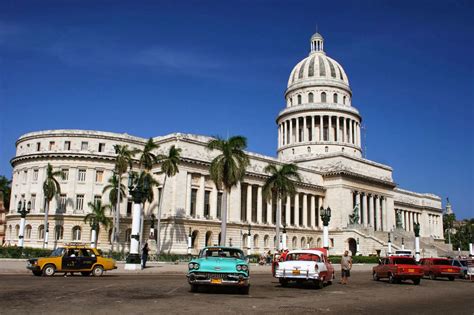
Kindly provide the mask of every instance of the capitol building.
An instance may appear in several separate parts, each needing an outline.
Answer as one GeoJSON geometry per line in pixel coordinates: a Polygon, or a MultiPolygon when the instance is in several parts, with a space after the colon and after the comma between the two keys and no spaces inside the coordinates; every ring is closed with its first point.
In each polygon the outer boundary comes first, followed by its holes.
{"type": "MultiPolygon", "coordinates": [[[[247,249],[254,254],[276,249],[275,225],[276,219],[276,199],[266,200],[262,194],[262,188],[268,176],[263,169],[269,164],[296,163],[302,180],[296,183],[297,194],[282,201],[282,223],[286,226],[288,248],[322,247],[323,232],[319,209],[330,207],[332,211],[329,227],[330,254],[341,255],[345,249],[364,255],[386,254],[389,232],[394,249],[405,248],[414,249],[414,223],[420,223],[421,256],[439,255],[446,248],[444,242],[441,198],[433,194],[409,191],[401,188],[393,180],[392,167],[363,158],[361,135],[362,116],[352,101],[352,92],[347,74],[339,63],[326,54],[324,38],[316,32],[310,39],[308,56],[296,64],[289,75],[284,102],[276,120],[275,140],[278,144],[277,156],[273,157],[248,152],[250,163],[243,181],[232,189],[229,198],[227,244],[247,249]]],[[[103,189],[114,170],[115,156],[114,145],[127,145],[131,148],[142,148],[148,139],[125,134],[80,130],[50,130],[27,133],[16,141],[16,155],[12,158],[13,176],[10,207],[6,216],[6,242],[13,245],[18,243],[20,217],[16,208],[20,200],[32,201],[32,209],[26,220],[25,246],[38,247],[43,246],[45,205],[42,187],[48,162],[57,170],[61,170],[65,176],[58,179],[62,192],[51,201],[49,212],[49,248],[73,241],[90,242],[92,229],[83,220],[89,210],[87,203],[99,200],[109,205],[108,194],[103,194],[103,189]]],[[[162,250],[166,253],[187,254],[189,234],[193,253],[205,246],[217,244],[220,237],[222,191],[218,190],[209,175],[209,164],[219,152],[209,151],[206,146],[211,137],[191,134],[174,133],[167,135],[154,137],[153,141],[160,146],[155,154],[166,153],[172,145],[182,149],[179,173],[168,179],[165,187],[159,186],[155,194],[155,200],[144,208],[144,236],[148,238],[152,214],[158,215],[158,197],[163,199],[161,226],[162,250]]],[[[132,220],[131,198],[124,198],[120,207],[120,249],[126,252],[129,248],[132,220]]],[[[97,247],[107,250],[111,247],[110,240],[111,231],[101,229],[97,247]]],[[[158,163],[151,171],[158,181],[163,184],[164,176],[158,163]]]]}

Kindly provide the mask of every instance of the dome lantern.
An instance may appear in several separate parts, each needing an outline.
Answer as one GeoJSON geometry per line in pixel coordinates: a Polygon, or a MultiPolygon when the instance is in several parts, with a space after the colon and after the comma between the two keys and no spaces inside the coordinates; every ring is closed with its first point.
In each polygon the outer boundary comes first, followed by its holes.
{"type": "Polygon", "coordinates": [[[311,38],[310,42],[311,44],[311,54],[313,53],[320,52],[324,53],[324,40],[321,34],[317,33],[315,33],[311,38]]]}

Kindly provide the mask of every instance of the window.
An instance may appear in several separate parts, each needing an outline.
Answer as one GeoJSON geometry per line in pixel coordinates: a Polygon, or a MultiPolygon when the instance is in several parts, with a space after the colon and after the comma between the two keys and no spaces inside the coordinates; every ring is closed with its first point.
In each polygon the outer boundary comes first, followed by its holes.
{"type": "Polygon", "coordinates": [[[26,170],[24,170],[22,174],[23,174],[22,179],[23,183],[26,183],[27,181],[27,177],[28,171],[26,170]]]}
{"type": "Polygon", "coordinates": [[[301,104],[302,103],[302,99],[301,95],[299,95],[297,96],[298,104],[301,104]]]}
{"type": "Polygon", "coordinates": [[[221,215],[223,198],[223,194],[222,192],[218,192],[217,199],[217,208],[216,206],[217,212],[217,218],[220,219],[221,219],[221,215]]]}
{"type": "Polygon", "coordinates": [[[195,189],[192,189],[191,192],[191,204],[190,215],[194,217],[195,215],[196,217],[196,205],[197,191],[199,190],[195,189]]]}
{"type": "Polygon", "coordinates": [[[36,151],[40,151],[41,149],[41,144],[42,143],[38,142],[36,144],[36,151]]]}
{"type": "Polygon", "coordinates": [[[104,152],[105,148],[105,143],[99,143],[98,150],[98,152],[104,152]]]}
{"type": "Polygon", "coordinates": [[[55,148],[55,142],[54,141],[50,141],[49,144],[48,150],[49,149],[50,150],[54,150],[55,148]]]}
{"type": "Polygon", "coordinates": [[[209,217],[210,213],[210,191],[205,191],[204,200],[204,217],[209,217]]]}
{"type": "Polygon", "coordinates": [[[322,103],[326,103],[326,94],[327,93],[323,92],[321,94],[321,101],[322,103]]]}
{"type": "Polygon", "coordinates": [[[38,180],[38,176],[39,172],[38,169],[34,169],[33,172],[33,181],[37,181],[38,180]]]}
{"type": "Polygon", "coordinates": [[[338,103],[338,96],[335,92],[333,95],[333,103],[338,103]]]}
{"type": "Polygon", "coordinates": [[[325,152],[328,152],[328,146],[325,146],[325,152]]]}
{"type": "Polygon", "coordinates": [[[71,142],[69,141],[65,141],[64,144],[64,150],[68,151],[69,150],[71,149],[71,142]]]}
{"type": "Polygon", "coordinates": [[[290,98],[290,106],[294,105],[293,104],[293,100],[294,99],[290,98]]]}
{"type": "Polygon", "coordinates": [[[103,180],[103,173],[105,173],[101,170],[96,170],[96,176],[95,181],[99,183],[101,183],[103,180]]]}
{"type": "Polygon", "coordinates": [[[81,143],[81,150],[83,151],[88,149],[88,142],[84,141],[82,142],[81,143]]]}
{"type": "Polygon", "coordinates": [[[346,104],[346,96],[343,96],[343,104],[346,104]]]}
{"type": "Polygon", "coordinates": [[[127,205],[127,210],[126,214],[128,217],[131,216],[132,210],[132,204],[133,206],[132,200],[129,199],[127,205]]]}
{"type": "Polygon", "coordinates": [[[55,230],[55,240],[62,240],[63,238],[64,230],[63,226],[59,225],[56,225],[55,230]]]}
{"type": "Polygon", "coordinates": [[[80,194],[82,195],[77,195],[76,198],[76,210],[83,210],[84,200],[84,195],[80,194]]]}
{"type": "Polygon", "coordinates": [[[101,203],[101,196],[99,195],[95,195],[94,198],[94,204],[98,205],[96,204],[101,203]]]}
{"type": "Polygon", "coordinates": [[[38,228],[38,240],[44,240],[45,235],[44,231],[45,233],[44,229],[44,225],[40,225],[38,228]]]}
{"type": "Polygon", "coordinates": [[[313,93],[309,93],[308,96],[308,103],[313,103],[314,101],[314,97],[313,93]]]}
{"type": "Polygon", "coordinates": [[[20,227],[21,226],[17,225],[15,227],[15,235],[17,239],[19,236],[19,231],[20,227]]]}
{"type": "Polygon", "coordinates": [[[78,181],[80,182],[84,182],[86,178],[86,170],[84,169],[79,169],[78,172],[78,181]]]}
{"type": "Polygon", "coordinates": [[[27,225],[25,228],[24,237],[26,239],[31,239],[31,233],[32,229],[31,225],[27,225]]]}
{"type": "Polygon", "coordinates": [[[31,209],[33,212],[35,208],[36,198],[36,194],[31,194],[31,200],[30,198],[31,204],[31,209]]]}
{"type": "Polygon", "coordinates": [[[58,210],[63,211],[63,212],[66,211],[67,199],[67,195],[65,194],[61,194],[59,200],[58,210]]]}
{"type": "Polygon", "coordinates": [[[67,181],[69,176],[69,169],[62,169],[61,172],[61,176],[62,180],[67,181]]]}
{"type": "Polygon", "coordinates": [[[130,228],[126,230],[125,235],[125,241],[126,243],[130,243],[131,239],[131,234],[132,230],[130,228]]]}
{"type": "Polygon", "coordinates": [[[72,230],[72,237],[73,241],[80,241],[81,239],[81,227],[77,226],[74,226],[72,230]]]}
{"type": "Polygon", "coordinates": [[[266,235],[264,237],[264,247],[267,248],[269,247],[269,237],[270,236],[266,235]]]}

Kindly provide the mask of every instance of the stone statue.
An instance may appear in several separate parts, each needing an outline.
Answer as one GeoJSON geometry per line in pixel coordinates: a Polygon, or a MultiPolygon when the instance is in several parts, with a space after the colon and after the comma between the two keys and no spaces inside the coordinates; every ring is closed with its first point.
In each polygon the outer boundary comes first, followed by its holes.
{"type": "Polygon", "coordinates": [[[396,228],[402,228],[402,223],[401,212],[402,211],[398,210],[396,212],[396,228]]]}
{"type": "Polygon", "coordinates": [[[359,224],[359,204],[356,204],[356,205],[353,210],[353,213],[349,215],[349,224],[359,224]]]}

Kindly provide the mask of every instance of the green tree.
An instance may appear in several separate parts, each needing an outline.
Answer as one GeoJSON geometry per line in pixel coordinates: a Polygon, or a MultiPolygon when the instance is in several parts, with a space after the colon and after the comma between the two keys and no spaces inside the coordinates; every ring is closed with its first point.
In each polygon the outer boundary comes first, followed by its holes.
{"type": "Polygon", "coordinates": [[[288,196],[293,197],[296,192],[295,181],[301,181],[297,165],[293,164],[285,164],[280,167],[273,164],[270,164],[265,167],[264,171],[271,176],[266,181],[263,187],[263,195],[266,200],[271,200],[272,196],[276,196],[277,201],[276,220],[276,230],[277,250],[280,250],[280,235],[281,213],[281,201],[287,198],[288,196]]]}
{"type": "Polygon", "coordinates": [[[140,245],[143,239],[144,221],[144,217],[143,213],[147,202],[151,204],[154,199],[154,189],[160,184],[153,176],[150,172],[143,170],[138,174],[134,172],[134,184],[143,189],[143,195],[141,201],[142,205],[140,237],[140,245]]]}
{"type": "Polygon", "coordinates": [[[112,223],[112,220],[106,216],[106,210],[110,209],[110,205],[103,205],[101,201],[95,202],[89,202],[88,205],[92,213],[88,213],[84,218],[84,222],[89,224],[91,228],[92,232],[91,239],[91,247],[96,248],[99,233],[100,225],[103,225],[106,230],[112,223]]]}
{"type": "Polygon", "coordinates": [[[163,183],[162,192],[162,196],[160,197],[158,210],[157,223],[157,252],[160,253],[161,249],[160,242],[161,244],[160,230],[161,218],[163,202],[163,195],[168,177],[173,177],[179,172],[180,156],[182,150],[180,148],[176,148],[173,144],[169,149],[169,150],[167,155],[158,155],[157,159],[161,162],[161,169],[165,175],[163,183]]]}
{"type": "Polygon", "coordinates": [[[11,188],[11,180],[2,175],[0,175],[0,198],[3,198],[4,205],[6,210],[9,211],[10,207],[9,206],[10,202],[11,188]]]}
{"type": "Polygon", "coordinates": [[[158,162],[157,157],[152,151],[158,149],[159,147],[158,145],[154,143],[152,138],[150,138],[146,143],[143,149],[143,150],[140,151],[141,155],[140,154],[139,164],[140,168],[149,171],[154,167],[152,166],[158,162]]]}
{"type": "Polygon", "coordinates": [[[443,228],[446,234],[447,232],[448,236],[448,244],[451,244],[451,236],[453,232],[453,226],[455,219],[456,221],[455,214],[453,213],[449,214],[444,214],[443,217],[443,228]]]}
{"type": "Polygon", "coordinates": [[[114,218],[112,226],[112,241],[111,239],[112,247],[112,251],[114,251],[115,244],[118,240],[117,229],[118,231],[117,223],[117,219],[118,213],[117,208],[120,203],[123,199],[126,194],[126,189],[124,184],[123,186],[121,179],[119,179],[119,175],[114,172],[112,176],[108,179],[108,183],[103,189],[103,194],[106,194],[108,191],[108,197],[111,204],[114,205],[113,208],[114,218]]]}
{"type": "Polygon", "coordinates": [[[228,207],[228,196],[230,193],[232,187],[237,185],[243,179],[247,167],[250,163],[248,156],[244,151],[247,146],[247,141],[245,137],[241,136],[235,136],[225,140],[218,137],[209,141],[206,147],[210,150],[217,150],[222,152],[212,160],[209,171],[211,178],[219,189],[223,187],[223,210],[221,216],[221,238],[220,242],[223,247],[226,243],[226,230],[228,207]]]}
{"type": "Polygon", "coordinates": [[[50,202],[55,196],[61,193],[60,183],[57,181],[55,177],[62,176],[62,171],[54,171],[52,166],[49,162],[46,169],[46,177],[43,183],[43,190],[45,201],[45,222],[44,220],[45,231],[43,247],[47,247],[48,243],[49,227],[48,219],[50,202]]]}
{"type": "Polygon", "coordinates": [[[459,222],[458,226],[454,228],[452,237],[452,241],[455,251],[458,247],[462,250],[469,250],[469,243],[473,242],[474,232],[474,219],[466,219],[459,222]]]}

